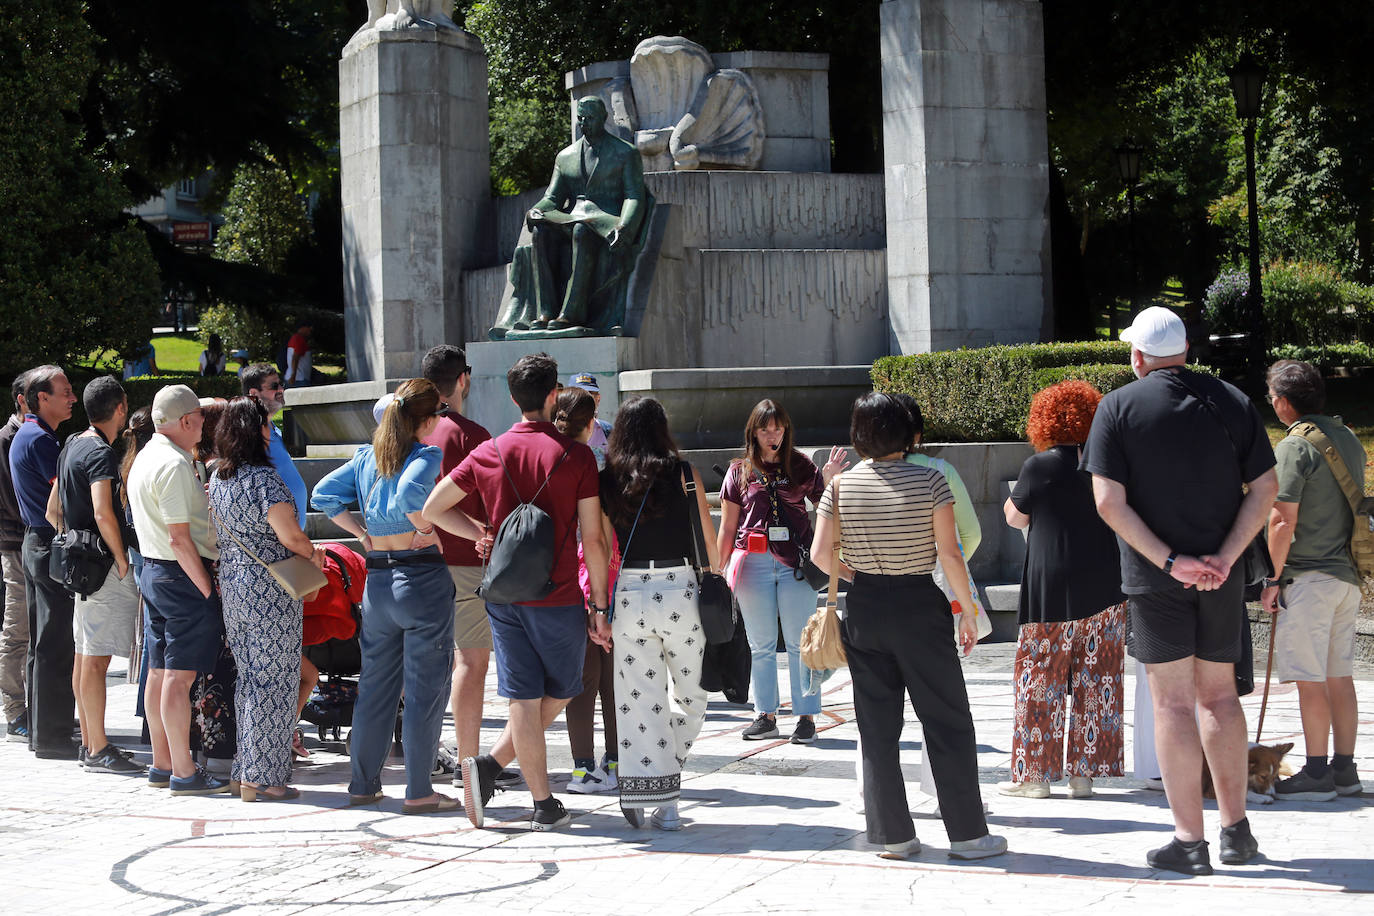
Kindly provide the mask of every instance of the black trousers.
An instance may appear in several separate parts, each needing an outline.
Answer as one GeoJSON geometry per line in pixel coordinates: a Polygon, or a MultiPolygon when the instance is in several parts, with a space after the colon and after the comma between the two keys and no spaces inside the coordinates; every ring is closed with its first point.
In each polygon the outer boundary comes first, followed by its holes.
{"type": "Polygon", "coordinates": [[[28,527],[23,540],[23,564],[26,576],[30,636],[27,660],[27,694],[31,750],[64,750],[71,747],[75,702],[72,685],[74,658],[73,616],[74,612],[74,596],[49,576],[49,559],[52,534],[28,527]]]}
{"type": "Polygon", "coordinates": [[[858,573],[847,595],[847,611],[842,632],[853,683],[857,723],[861,738],[867,837],[873,843],[898,844],[915,837],[899,757],[899,743],[903,727],[905,699],[907,695],[925,731],[924,753],[928,754],[937,786],[937,798],[950,841],[976,839],[988,833],[978,783],[975,733],[962,672],[954,644],[950,605],[930,576],[880,576],[858,573]]]}

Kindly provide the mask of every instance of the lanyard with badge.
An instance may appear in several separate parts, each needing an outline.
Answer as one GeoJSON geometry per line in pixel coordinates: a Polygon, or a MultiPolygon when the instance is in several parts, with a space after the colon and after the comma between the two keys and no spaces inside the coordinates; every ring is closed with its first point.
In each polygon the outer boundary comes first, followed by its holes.
{"type": "Polygon", "coordinates": [[[757,472],[760,482],[767,489],[771,511],[771,523],[767,528],[767,538],[770,544],[786,543],[793,539],[790,527],[786,523],[783,517],[778,495],[779,486],[791,482],[781,477],[780,470],[769,477],[760,470],[757,472]]]}

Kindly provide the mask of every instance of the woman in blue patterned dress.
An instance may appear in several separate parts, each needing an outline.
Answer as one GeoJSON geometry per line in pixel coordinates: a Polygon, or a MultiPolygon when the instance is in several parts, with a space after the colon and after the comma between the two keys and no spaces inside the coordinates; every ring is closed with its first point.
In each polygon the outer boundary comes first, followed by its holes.
{"type": "Polygon", "coordinates": [[[220,583],[227,637],[239,670],[235,692],[238,755],[234,770],[240,781],[243,801],[278,801],[299,797],[299,791],[287,785],[291,770],[291,742],[295,723],[303,620],[303,601],[289,597],[264,565],[284,560],[295,553],[322,565],[323,556],[298,525],[293,496],[273,466],[267,450],[269,417],[257,400],[239,397],[227,404],[216,432],[216,449],[219,459],[210,483],[209,498],[220,547],[220,583]]]}

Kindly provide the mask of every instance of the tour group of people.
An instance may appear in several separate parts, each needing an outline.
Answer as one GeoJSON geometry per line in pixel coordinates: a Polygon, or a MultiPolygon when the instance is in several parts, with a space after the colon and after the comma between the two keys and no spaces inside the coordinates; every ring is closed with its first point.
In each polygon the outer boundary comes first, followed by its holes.
{"type": "MultiPolygon", "coordinates": [[[[821,679],[801,662],[802,633],[832,566],[847,584],[841,636],[853,687],[867,837],[890,859],[919,853],[898,752],[907,699],[923,726],[923,765],[955,858],[996,857],[1008,844],[989,832],[977,772],[975,728],[959,659],[977,644],[979,600],[967,567],[983,536],[968,490],[951,465],[920,453],[924,419],[915,398],[872,392],[855,401],[850,424],[857,465],[837,446],[820,467],[795,447],[793,421],[778,401],[760,401],[745,423],[743,452],[723,474],[719,531],[713,524],[700,471],[682,459],[659,401],[633,396],[604,422],[595,374],[567,378],[546,353],[521,357],[506,375],[521,420],[496,437],[463,414],[472,374],[461,348],[443,345],[427,353],[420,372],[376,404],[373,440],[308,492],[271,420],[283,405],[283,379],[265,363],[244,369],[242,396],[214,403],[172,384],[132,416],[118,380],[98,377],[81,393],[90,428],[59,443],[55,431],[71,414],[77,395],[60,367],[39,366],[14,380],[14,415],[0,434],[0,544],[6,591],[0,681],[9,733],[43,758],[78,760],[89,771],[143,776],[146,770],[105,735],[105,673],[112,655],[127,655],[142,625],[143,703],[152,750],[146,781],[175,795],[237,793],[245,802],[292,800],[292,756],[306,754],[296,726],[318,672],[301,657],[303,602],[284,586],[279,567],[294,556],[323,567],[326,557],[303,530],[309,506],[361,542],[367,571],[359,639],[362,660],[351,730],[349,804],[378,803],[399,708],[407,815],[462,810],[478,828],[495,793],[523,780],[533,799],[530,830],[555,830],[572,818],[550,788],[544,731],[566,710],[574,793],[614,792],[630,825],[680,830],[681,773],[706,716],[698,573],[721,572],[731,584],[751,653],[754,718],[741,737],[809,745],[816,739],[821,679]],[[554,534],[547,583],[508,603],[484,574],[503,552],[496,535],[533,505],[554,534]],[[193,704],[196,682],[210,675],[231,686],[217,767],[193,704]],[[505,730],[482,750],[483,689],[494,652],[498,693],[510,702],[505,730]],[[434,789],[445,707],[453,710],[459,798],[434,789]],[[789,737],[779,728],[778,637],[787,653],[789,737]],[[74,587],[72,568],[104,558],[108,571],[74,587]],[[594,749],[598,707],[605,743],[594,749]]],[[[1168,309],[1146,308],[1123,334],[1138,381],[1103,396],[1084,381],[1063,381],[1034,395],[1026,428],[1033,447],[1003,508],[1008,525],[1028,530],[1015,659],[1012,764],[1000,794],[1044,799],[1065,776],[1070,799],[1092,796],[1094,777],[1124,776],[1123,672],[1128,646],[1149,696],[1136,724],[1137,776],[1159,776],[1174,818],[1175,838],[1146,857],[1154,868],[1210,874],[1201,792],[1204,756],[1218,797],[1221,862],[1240,865],[1259,854],[1246,814],[1246,729],[1234,682],[1244,631],[1242,555],[1261,531],[1274,564],[1261,603],[1278,616],[1278,677],[1299,683],[1308,762],[1276,788],[1281,798],[1326,799],[1361,791],[1353,760],[1356,714],[1351,665],[1360,578],[1348,551],[1354,517],[1342,486],[1363,486],[1364,454],[1355,435],[1324,411],[1321,375],[1309,365],[1283,360],[1268,372],[1269,402],[1291,433],[1273,449],[1250,399],[1216,377],[1189,369],[1183,323],[1168,309]],[[1159,771],[1141,774],[1141,746],[1159,771]]]]}

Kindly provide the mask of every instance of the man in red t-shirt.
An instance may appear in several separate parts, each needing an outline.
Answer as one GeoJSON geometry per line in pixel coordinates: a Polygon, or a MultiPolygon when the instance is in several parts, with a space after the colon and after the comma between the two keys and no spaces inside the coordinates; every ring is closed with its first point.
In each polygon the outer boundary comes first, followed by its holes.
{"type": "Polygon", "coordinates": [[[506,729],[487,755],[464,757],[461,767],[465,811],[475,827],[483,826],[484,808],[494,792],[496,775],[517,756],[536,806],[530,822],[531,830],[548,830],[567,824],[571,817],[549,790],[544,731],[580,691],[587,635],[609,649],[607,550],[602,534],[597,466],[591,449],[559,433],[549,420],[557,396],[558,364],[545,353],[521,357],[507,374],[508,389],[523,418],[502,435],[479,445],[446,477],[442,477],[423,509],[424,516],[445,531],[477,542],[482,554],[490,547],[490,534],[527,498],[549,515],[560,543],[552,574],[555,589],[543,600],[507,605],[487,604],[497,662],[498,692],[509,699],[510,718],[506,729]],[[572,536],[579,525],[592,596],[591,608],[585,608],[578,580],[577,548],[572,536]],[[469,494],[479,499],[482,511],[476,515],[460,507],[469,494]]]}
{"type": "Polygon", "coordinates": [[[311,384],[312,362],[310,339],[313,328],[312,322],[302,321],[295,332],[287,342],[286,373],[283,379],[288,388],[311,384]]]}
{"type": "MultiPolygon", "coordinates": [[[[454,661],[451,700],[458,760],[479,754],[485,680],[492,647],[492,636],[484,601],[475,593],[482,579],[483,565],[472,541],[438,529],[440,546],[455,586],[454,661]]],[[[462,348],[446,344],[431,348],[422,361],[422,376],[434,383],[447,407],[434,430],[423,442],[442,449],[441,473],[446,478],[477,445],[492,438],[486,429],[461,414],[470,385],[471,371],[462,348]]],[[[477,494],[468,494],[458,507],[473,518],[486,519],[483,505],[477,494]]]]}

